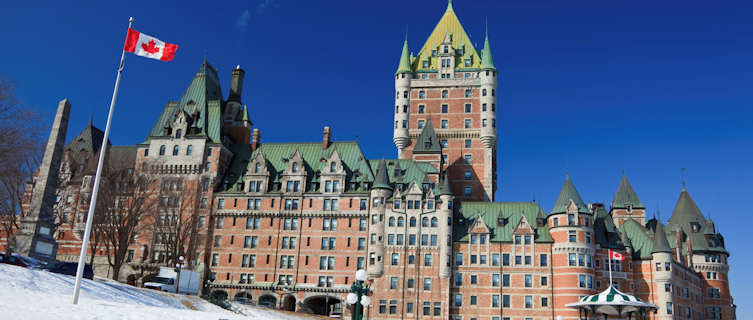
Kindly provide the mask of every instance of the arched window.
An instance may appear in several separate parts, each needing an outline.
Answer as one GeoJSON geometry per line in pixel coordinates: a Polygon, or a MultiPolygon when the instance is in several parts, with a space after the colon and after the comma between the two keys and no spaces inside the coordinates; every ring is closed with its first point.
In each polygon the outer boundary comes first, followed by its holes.
{"type": "Polygon", "coordinates": [[[173,149],[173,153],[172,154],[173,156],[177,156],[179,153],[179,146],[177,145],[175,145],[173,149]]]}
{"type": "Polygon", "coordinates": [[[259,173],[260,169],[260,164],[258,163],[255,164],[254,173],[259,173]]]}
{"type": "Polygon", "coordinates": [[[438,227],[438,219],[435,217],[434,216],[431,220],[431,227],[438,227]]]}
{"type": "Polygon", "coordinates": [[[393,227],[394,227],[395,223],[395,219],[394,217],[390,217],[388,220],[388,226],[393,227]]]}
{"type": "Polygon", "coordinates": [[[409,226],[412,227],[416,227],[417,221],[415,217],[411,217],[410,219],[410,223],[409,226]]]}
{"type": "Polygon", "coordinates": [[[159,154],[160,156],[164,156],[166,151],[166,147],[165,145],[161,145],[159,150],[159,154]]]}
{"type": "Polygon", "coordinates": [[[294,173],[296,173],[298,168],[297,163],[293,163],[292,166],[291,171],[294,173]]]}
{"type": "Polygon", "coordinates": [[[448,90],[442,90],[441,95],[442,98],[448,98],[448,90]]]}
{"type": "Polygon", "coordinates": [[[419,99],[425,99],[425,91],[419,91],[419,99]]]}
{"type": "Polygon", "coordinates": [[[330,171],[332,172],[336,171],[336,164],[334,161],[330,163],[330,171]]]}
{"type": "Polygon", "coordinates": [[[397,222],[397,226],[400,227],[404,226],[405,222],[404,223],[404,218],[402,217],[398,217],[397,222]]]}
{"type": "Polygon", "coordinates": [[[192,155],[192,145],[188,145],[186,151],[186,155],[188,156],[192,155]]]}
{"type": "Polygon", "coordinates": [[[487,96],[487,89],[482,89],[482,96],[487,96]]]}
{"type": "Polygon", "coordinates": [[[182,129],[177,129],[176,131],[175,138],[180,139],[182,135],[182,129]]]}
{"type": "Polygon", "coordinates": [[[472,93],[471,89],[466,89],[465,92],[465,96],[466,98],[470,98],[472,93]]]}
{"type": "Polygon", "coordinates": [[[422,220],[422,227],[429,227],[429,218],[427,217],[423,217],[422,220]]]}

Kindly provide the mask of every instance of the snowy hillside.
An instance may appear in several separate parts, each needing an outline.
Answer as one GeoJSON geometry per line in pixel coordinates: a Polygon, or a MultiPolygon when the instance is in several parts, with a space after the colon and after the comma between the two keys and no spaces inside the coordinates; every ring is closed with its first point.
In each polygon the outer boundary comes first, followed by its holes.
{"type": "Polygon", "coordinates": [[[78,305],[71,304],[74,281],[74,277],[52,273],[40,270],[32,270],[0,263],[0,309],[4,319],[133,319],[143,320],[190,319],[271,319],[293,320],[306,318],[253,307],[245,307],[242,315],[225,310],[197,297],[162,293],[157,291],[137,288],[119,283],[84,280],[78,305]]]}

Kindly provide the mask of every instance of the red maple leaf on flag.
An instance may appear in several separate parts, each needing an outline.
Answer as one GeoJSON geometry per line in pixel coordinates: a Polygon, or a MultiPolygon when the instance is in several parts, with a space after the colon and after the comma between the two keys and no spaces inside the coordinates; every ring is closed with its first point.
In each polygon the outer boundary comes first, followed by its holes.
{"type": "Polygon", "coordinates": [[[154,54],[160,51],[160,48],[155,46],[155,44],[154,40],[150,40],[148,44],[146,44],[142,43],[142,47],[144,51],[148,52],[150,54],[154,54]]]}

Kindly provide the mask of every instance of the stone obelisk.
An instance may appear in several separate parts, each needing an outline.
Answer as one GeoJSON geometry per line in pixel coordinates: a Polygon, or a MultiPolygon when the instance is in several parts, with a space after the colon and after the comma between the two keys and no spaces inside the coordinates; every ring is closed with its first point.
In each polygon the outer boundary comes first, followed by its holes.
{"type": "Polygon", "coordinates": [[[49,138],[32,191],[30,211],[21,218],[20,228],[16,237],[16,252],[35,258],[43,260],[54,260],[56,256],[57,244],[54,238],[54,218],[53,209],[56,199],[59,175],[69,118],[71,105],[67,98],[59,102],[49,138]]]}

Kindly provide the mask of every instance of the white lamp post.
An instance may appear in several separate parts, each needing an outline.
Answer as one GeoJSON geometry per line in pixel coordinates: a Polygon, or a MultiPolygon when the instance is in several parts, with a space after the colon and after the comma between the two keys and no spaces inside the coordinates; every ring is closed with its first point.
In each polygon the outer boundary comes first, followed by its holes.
{"type": "Polygon", "coordinates": [[[176,269],[176,293],[179,293],[179,289],[180,273],[181,269],[183,266],[184,258],[183,256],[179,256],[179,263],[176,263],[175,267],[176,269]]]}

